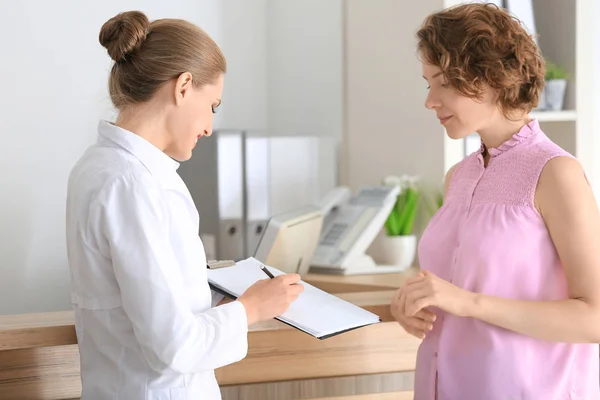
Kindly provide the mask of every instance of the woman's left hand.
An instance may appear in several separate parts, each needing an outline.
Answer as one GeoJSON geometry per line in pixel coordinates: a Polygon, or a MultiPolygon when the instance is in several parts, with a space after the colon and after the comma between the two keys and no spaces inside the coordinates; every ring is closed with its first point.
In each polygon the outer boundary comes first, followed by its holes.
{"type": "Polygon", "coordinates": [[[421,272],[417,275],[408,279],[402,289],[406,296],[405,312],[407,316],[413,316],[421,310],[430,307],[437,307],[447,312],[457,316],[469,316],[469,309],[475,298],[475,294],[466,290],[460,288],[445,280],[438,277],[427,270],[421,272]]]}

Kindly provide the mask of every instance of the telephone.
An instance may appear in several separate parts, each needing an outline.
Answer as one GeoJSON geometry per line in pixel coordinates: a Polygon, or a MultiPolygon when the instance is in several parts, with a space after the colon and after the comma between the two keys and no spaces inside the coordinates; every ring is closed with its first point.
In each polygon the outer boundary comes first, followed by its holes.
{"type": "Polygon", "coordinates": [[[348,187],[339,187],[328,193],[322,201],[320,207],[325,217],[318,245],[311,264],[314,271],[348,275],[397,272],[402,268],[398,266],[380,266],[366,253],[371,244],[383,227],[395,203],[400,191],[399,187],[387,186],[371,186],[362,188],[353,197],[348,187]]]}

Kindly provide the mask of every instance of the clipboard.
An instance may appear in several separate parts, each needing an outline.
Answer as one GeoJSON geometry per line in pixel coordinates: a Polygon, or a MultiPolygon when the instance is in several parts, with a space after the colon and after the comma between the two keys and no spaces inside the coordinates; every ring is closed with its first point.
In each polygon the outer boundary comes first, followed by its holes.
{"type": "MultiPolygon", "coordinates": [[[[304,286],[304,290],[283,315],[274,318],[284,323],[316,338],[322,340],[347,332],[381,322],[379,316],[364,309],[321,290],[305,282],[299,282],[304,286]]],[[[210,268],[207,272],[209,284],[213,290],[236,300],[249,287],[261,279],[269,279],[261,269],[262,263],[252,257],[228,267],[210,268]]],[[[285,273],[269,266],[264,266],[275,276],[285,273]]]]}

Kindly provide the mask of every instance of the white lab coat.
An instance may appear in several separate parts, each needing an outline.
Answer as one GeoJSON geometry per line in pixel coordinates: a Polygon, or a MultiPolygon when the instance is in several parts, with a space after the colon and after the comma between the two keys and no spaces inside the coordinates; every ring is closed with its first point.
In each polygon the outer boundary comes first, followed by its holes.
{"type": "Polygon", "coordinates": [[[207,282],[205,253],[198,234],[199,216],[188,190],[176,171],[179,164],[142,138],[105,121],[100,121],[98,142],[89,148],[73,169],[69,178],[67,202],[67,243],[77,335],[81,358],[82,400],[122,399],[127,400],[161,400],[220,399],[221,395],[214,375],[214,369],[241,360],[247,354],[247,319],[243,305],[237,301],[211,309],[214,300],[207,282]]]}

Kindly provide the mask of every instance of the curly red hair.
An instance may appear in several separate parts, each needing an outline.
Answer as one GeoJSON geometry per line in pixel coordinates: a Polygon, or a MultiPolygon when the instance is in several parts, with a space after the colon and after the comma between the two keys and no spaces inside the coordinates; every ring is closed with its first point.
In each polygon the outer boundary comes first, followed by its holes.
{"type": "Polygon", "coordinates": [[[487,85],[498,92],[498,105],[507,118],[516,113],[529,112],[538,105],[539,96],[544,86],[545,63],[531,35],[524,29],[519,20],[493,4],[474,3],[461,5],[440,11],[427,17],[417,33],[419,54],[424,62],[437,66],[441,69],[450,87],[471,98],[480,98],[487,85]]]}

